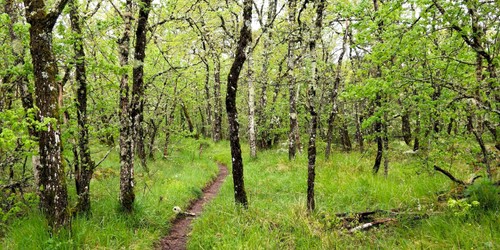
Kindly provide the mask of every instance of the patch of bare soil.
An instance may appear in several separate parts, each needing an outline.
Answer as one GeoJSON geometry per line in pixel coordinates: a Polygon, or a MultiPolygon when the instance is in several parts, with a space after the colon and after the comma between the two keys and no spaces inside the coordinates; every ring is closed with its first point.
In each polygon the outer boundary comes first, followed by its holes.
{"type": "MultiPolygon", "coordinates": [[[[170,249],[175,250],[182,249],[186,249],[187,237],[188,234],[191,230],[191,226],[192,220],[196,217],[186,216],[179,216],[173,221],[173,225],[168,235],[160,241],[156,248],[159,249],[170,249]]],[[[218,193],[223,182],[228,174],[228,170],[226,166],[222,164],[218,164],[219,172],[215,180],[208,185],[203,189],[203,195],[200,199],[194,200],[188,208],[186,212],[191,213],[198,215],[200,214],[202,210],[204,205],[214,198],[218,193]]]]}

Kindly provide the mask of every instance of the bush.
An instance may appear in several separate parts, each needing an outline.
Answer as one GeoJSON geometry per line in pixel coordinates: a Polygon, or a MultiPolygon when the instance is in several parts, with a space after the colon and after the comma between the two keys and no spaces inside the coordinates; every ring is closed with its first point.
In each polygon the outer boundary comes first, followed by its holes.
{"type": "Polygon", "coordinates": [[[479,202],[481,208],[485,210],[496,210],[500,209],[500,188],[492,183],[488,181],[484,181],[482,182],[476,183],[467,188],[465,195],[470,198],[470,200],[479,202]]]}

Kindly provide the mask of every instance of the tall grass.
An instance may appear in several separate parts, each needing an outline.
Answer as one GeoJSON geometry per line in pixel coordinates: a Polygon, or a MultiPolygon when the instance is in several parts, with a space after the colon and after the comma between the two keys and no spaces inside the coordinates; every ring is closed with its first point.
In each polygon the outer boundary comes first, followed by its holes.
{"type": "MultiPolygon", "coordinates": [[[[166,235],[170,226],[169,222],[175,217],[171,207],[176,206],[186,207],[191,199],[197,198],[202,194],[201,189],[211,180],[215,177],[218,171],[217,165],[211,156],[218,146],[206,141],[197,141],[188,139],[172,143],[172,153],[168,159],[162,159],[159,154],[156,161],[149,161],[150,174],[145,173],[137,164],[135,189],[136,195],[136,201],[133,214],[126,214],[120,211],[118,202],[119,190],[119,161],[117,152],[113,152],[103,164],[97,169],[91,184],[92,214],[88,217],[75,217],[71,223],[71,229],[65,229],[56,235],[50,235],[44,218],[35,207],[29,212],[29,216],[17,219],[10,225],[7,234],[0,244],[5,249],[150,249],[162,236],[166,235]],[[206,145],[201,157],[199,152],[200,142],[206,145]]],[[[72,181],[70,186],[71,201],[76,202],[72,181]]]]}
{"type": "Polygon", "coordinates": [[[299,156],[296,160],[288,161],[286,152],[279,149],[260,153],[258,160],[245,160],[245,178],[250,207],[246,210],[235,207],[231,180],[226,181],[219,196],[207,207],[201,217],[195,221],[188,245],[188,249],[336,249],[363,248],[402,249],[429,248],[434,249],[473,248],[496,248],[500,246],[496,239],[500,239],[500,221],[497,211],[472,211],[476,216],[463,217],[455,215],[444,205],[438,202],[438,194],[448,190],[452,186],[447,178],[423,165],[418,155],[392,154],[389,173],[387,179],[381,174],[373,175],[371,171],[373,160],[371,152],[365,154],[336,152],[330,160],[326,162],[321,155],[318,159],[316,181],[316,194],[317,210],[312,214],[306,213],[306,199],[307,161],[305,154],[299,156]],[[336,213],[369,211],[378,209],[396,209],[410,214],[431,215],[415,221],[412,216],[399,218],[397,222],[365,232],[349,233],[340,226],[336,213]]]}

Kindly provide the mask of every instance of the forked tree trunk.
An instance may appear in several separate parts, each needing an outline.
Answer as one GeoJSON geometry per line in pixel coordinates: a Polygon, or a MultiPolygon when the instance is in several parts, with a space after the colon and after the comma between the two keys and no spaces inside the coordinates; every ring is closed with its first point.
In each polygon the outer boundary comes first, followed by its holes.
{"type": "MultiPolygon", "coordinates": [[[[132,211],[135,198],[134,188],[134,152],[133,147],[134,143],[133,136],[133,124],[129,107],[129,80],[128,73],[124,72],[121,77],[120,86],[120,202],[121,206],[124,210],[129,212],[132,211]]],[[[124,32],[122,38],[118,41],[120,66],[125,68],[129,63],[129,53],[132,11],[132,0],[127,0],[124,15],[124,32]]]]}
{"type": "Polygon", "coordinates": [[[52,32],[57,19],[67,3],[67,0],[60,1],[54,8],[46,8],[44,0],[25,0],[27,22],[30,24],[30,49],[34,71],[36,104],[39,109],[38,114],[39,121],[45,124],[46,128],[38,131],[39,139],[39,145],[40,163],[37,167],[39,181],[37,184],[38,191],[40,198],[40,208],[45,215],[51,227],[56,229],[67,224],[69,220],[67,207],[68,203],[68,197],[64,171],[64,167],[62,163],[61,149],[60,118],[58,100],[58,94],[57,78],[58,70],[54,54],[52,50],[52,32]],[[47,13],[47,9],[51,9],[51,13],[47,13]]]}
{"type": "Polygon", "coordinates": [[[232,161],[232,168],[235,202],[244,206],[247,207],[248,203],[244,185],[243,165],[241,153],[241,148],[239,138],[239,124],[237,118],[236,96],[237,92],[239,76],[243,65],[246,59],[246,51],[248,44],[252,42],[251,32],[252,0],[244,0],[243,5],[243,24],[241,30],[237,48],[235,54],[235,58],[228,75],[228,79],[226,99],[226,109],[228,117],[230,142],[232,161]]]}
{"type": "Polygon", "coordinates": [[[77,94],[77,99],[76,103],[77,107],[77,116],[79,132],[78,145],[78,158],[76,158],[75,169],[75,177],[76,191],[78,196],[78,200],[76,210],[79,212],[86,213],[90,212],[90,183],[94,171],[95,165],[91,158],[89,144],[89,136],[87,120],[87,84],[86,69],[85,54],[83,44],[80,15],[78,11],[78,4],[77,0],[71,0],[70,4],[70,18],[74,41],[73,45],[75,53],[75,77],[78,85],[77,94]]]}

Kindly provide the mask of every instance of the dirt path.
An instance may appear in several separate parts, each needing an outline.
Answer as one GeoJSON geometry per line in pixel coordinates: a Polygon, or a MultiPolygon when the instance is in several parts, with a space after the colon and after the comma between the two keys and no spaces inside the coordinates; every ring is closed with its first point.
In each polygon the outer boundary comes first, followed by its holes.
{"type": "MultiPolygon", "coordinates": [[[[191,227],[190,227],[193,217],[181,217],[174,220],[172,228],[170,230],[169,235],[162,239],[158,245],[156,249],[186,249],[187,238],[187,234],[191,231],[191,227]]],[[[228,174],[228,170],[226,166],[222,164],[218,164],[219,172],[215,180],[208,185],[203,189],[203,195],[200,199],[193,201],[189,207],[188,206],[187,212],[193,213],[197,214],[197,215],[201,213],[203,206],[215,197],[219,191],[221,186],[225,179],[228,174]]]]}

